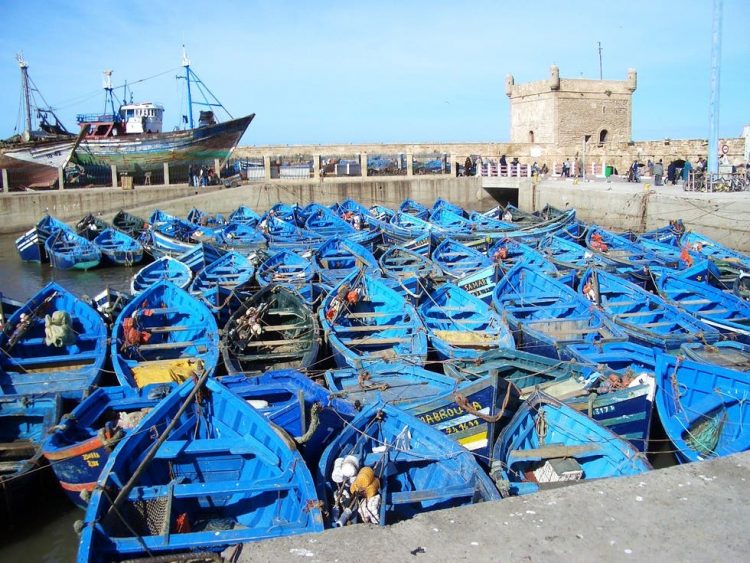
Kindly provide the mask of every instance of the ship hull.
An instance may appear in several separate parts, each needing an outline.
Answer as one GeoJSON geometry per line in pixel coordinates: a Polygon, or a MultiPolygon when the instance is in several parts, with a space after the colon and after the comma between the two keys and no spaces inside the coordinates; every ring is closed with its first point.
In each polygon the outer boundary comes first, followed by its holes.
{"type": "Polygon", "coordinates": [[[236,146],[255,114],[210,126],[190,130],[155,134],[143,134],[97,139],[84,139],[75,152],[75,161],[81,165],[116,166],[119,172],[138,172],[160,170],[164,163],[213,161],[214,159],[225,160],[236,146]]]}
{"type": "Polygon", "coordinates": [[[66,165],[70,158],[75,142],[75,138],[57,141],[50,141],[38,143],[26,143],[15,146],[0,149],[0,169],[8,169],[8,181],[11,188],[36,187],[51,187],[58,179],[58,170],[66,165]]]}

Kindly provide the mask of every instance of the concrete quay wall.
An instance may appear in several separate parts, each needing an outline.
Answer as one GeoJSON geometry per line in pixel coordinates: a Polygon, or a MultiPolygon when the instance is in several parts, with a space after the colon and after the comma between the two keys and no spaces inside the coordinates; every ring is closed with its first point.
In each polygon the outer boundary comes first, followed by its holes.
{"type": "Polygon", "coordinates": [[[593,481],[494,502],[421,514],[410,520],[386,527],[361,524],[308,535],[294,536],[243,545],[236,562],[286,562],[291,560],[352,562],[359,561],[506,561],[511,562],[574,561],[578,562],[623,561],[746,561],[750,544],[746,526],[750,518],[750,491],[747,480],[750,476],[750,452],[716,460],[689,464],[649,472],[636,477],[593,481]]]}

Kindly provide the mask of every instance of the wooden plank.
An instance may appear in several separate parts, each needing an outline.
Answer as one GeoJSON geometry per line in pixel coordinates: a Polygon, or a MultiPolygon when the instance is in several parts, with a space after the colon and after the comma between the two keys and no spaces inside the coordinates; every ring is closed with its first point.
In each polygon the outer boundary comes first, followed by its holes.
{"type": "Polygon", "coordinates": [[[334,329],[336,333],[345,332],[368,332],[398,328],[409,328],[410,325],[404,324],[389,324],[385,325],[369,325],[347,326],[336,325],[334,329]]]}
{"type": "Polygon", "coordinates": [[[629,306],[641,303],[640,301],[607,301],[602,304],[604,307],[629,306]]]}
{"type": "Polygon", "coordinates": [[[619,318],[627,318],[647,316],[659,314],[659,311],[642,311],[638,312],[615,313],[611,316],[619,318]]]}
{"type": "Polygon", "coordinates": [[[341,339],[341,341],[348,345],[383,345],[396,344],[410,341],[413,337],[393,337],[389,338],[365,337],[364,338],[354,339],[341,339]]]}
{"type": "Polygon", "coordinates": [[[36,448],[31,440],[19,440],[17,441],[4,443],[0,443],[0,456],[7,454],[30,456],[34,455],[36,451],[36,448]]]}
{"type": "Polygon", "coordinates": [[[600,449],[600,445],[595,443],[570,446],[559,444],[554,444],[532,449],[518,450],[512,450],[509,455],[515,460],[534,459],[539,458],[546,459],[572,457],[600,449]]]}
{"type": "Polygon", "coordinates": [[[276,331],[296,329],[305,328],[310,328],[306,323],[295,323],[297,324],[289,323],[291,324],[269,325],[262,325],[263,331],[276,331]]]}
{"type": "Polygon", "coordinates": [[[663,326],[667,326],[675,324],[674,322],[668,321],[661,321],[663,322],[658,322],[642,324],[637,324],[633,326],[636,328],[653,328],[663,326]]]}
{"type": "MultiPolygon", "coordinates": [[[[186,348],[197,344],[193,341],[186,341],[182,342],[170,342],[150,344],[143,344],[137,347],[140,351],[156,350],[164,350],[182,348],[186,348]]],[[[205,345],[201,348],[205,349],[205,345]]],[[[202,347],[198,345],[199,349],[202,347]]]]}
{"type": "Polygon", "coordinates": [[[281,346],[291,344],[306,343],[310,341],[310,338],[301,338],[299,339],[266,340],[250,341],[245,344],[245,348],[252,347],[260,347],[267,346],[271,347],[276,346],[281,346]]]}
{"type": "Polygon", "coordinates": [[[353,319],[374,317],[397,316],[400,313],[396,312],[376,312],[356,312],[344,313],[344,317],[353,319]]]}
{"type": "MultiPolygon", "coordinates": [[[[695,315],[708,315],[726,313],[730,311],[725,308],[714,308],[716,309],[703,310],[699,310],[694,312],[695,315]]],[[[736,322],[732,319],[728,318],[726,319],[721,319],[724,320],[736,322]]]]}
{"type": "Polygon", "coordinates": [[[712,303],[714,301],[707,299],[688,299],[684,300],[678,300],[677,302],[681,305],[700,305],[712,303]]]}

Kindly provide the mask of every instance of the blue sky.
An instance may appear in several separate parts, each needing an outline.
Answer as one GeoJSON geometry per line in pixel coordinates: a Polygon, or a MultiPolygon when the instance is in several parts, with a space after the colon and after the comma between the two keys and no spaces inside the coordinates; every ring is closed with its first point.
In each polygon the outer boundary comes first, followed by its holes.
{"type": "MultiPolygon", "coordinates": [[[[509,104],[503,88],[506,74],[513,74],[517,83],[547,78],[550,64],[558,64],[562,77],[599,77],[597,41],[602,41],[604,78],[625,79],[629,66],[638,69],[638,87],[633,100],[633,139],[707,138],[712,0],[556,1],[552,0],[451,2],[447,1],[311,2],[272,1],[125,1],[1,0],[3,17],[0,58],[0,139],[11,135],[18,120],[20,78],[14,54],[23,50],[33,80],[70,130],[75,127],[75,114],[102,111],[101,71],[112,68],[114,85],[166,73],[134,86],[135,101],[154,101],[165,106],[165,123],[171,130],[184,111],[183,82],[177,81],[182,43],[186,44],[193,68],[235,117],[255,111],[257,117],[243,139],[243,144],[354,143],[358,142],[507,141],[509,104]]],[[[749,0],[724,0],[721,82],[720,136],[738,136],[750,119],[747,89],[750,82],[750,45],[746,33],[750,12],[749,0]]]]}

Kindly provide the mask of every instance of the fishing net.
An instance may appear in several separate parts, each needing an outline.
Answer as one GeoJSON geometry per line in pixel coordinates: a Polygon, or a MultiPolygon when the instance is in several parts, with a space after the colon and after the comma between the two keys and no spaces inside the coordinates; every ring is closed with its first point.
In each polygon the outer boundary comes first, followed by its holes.
{"type": "Polygon", "coordinates": [[[687,433],[685,441],[688,446],[703,456],[708,456],[715,455],[717,445],[721,436],[726,419],[726,413],[723,409],[719,412],[717,412],[712,416],[706,416],[701,420],[693,425],[687,433]]]}

